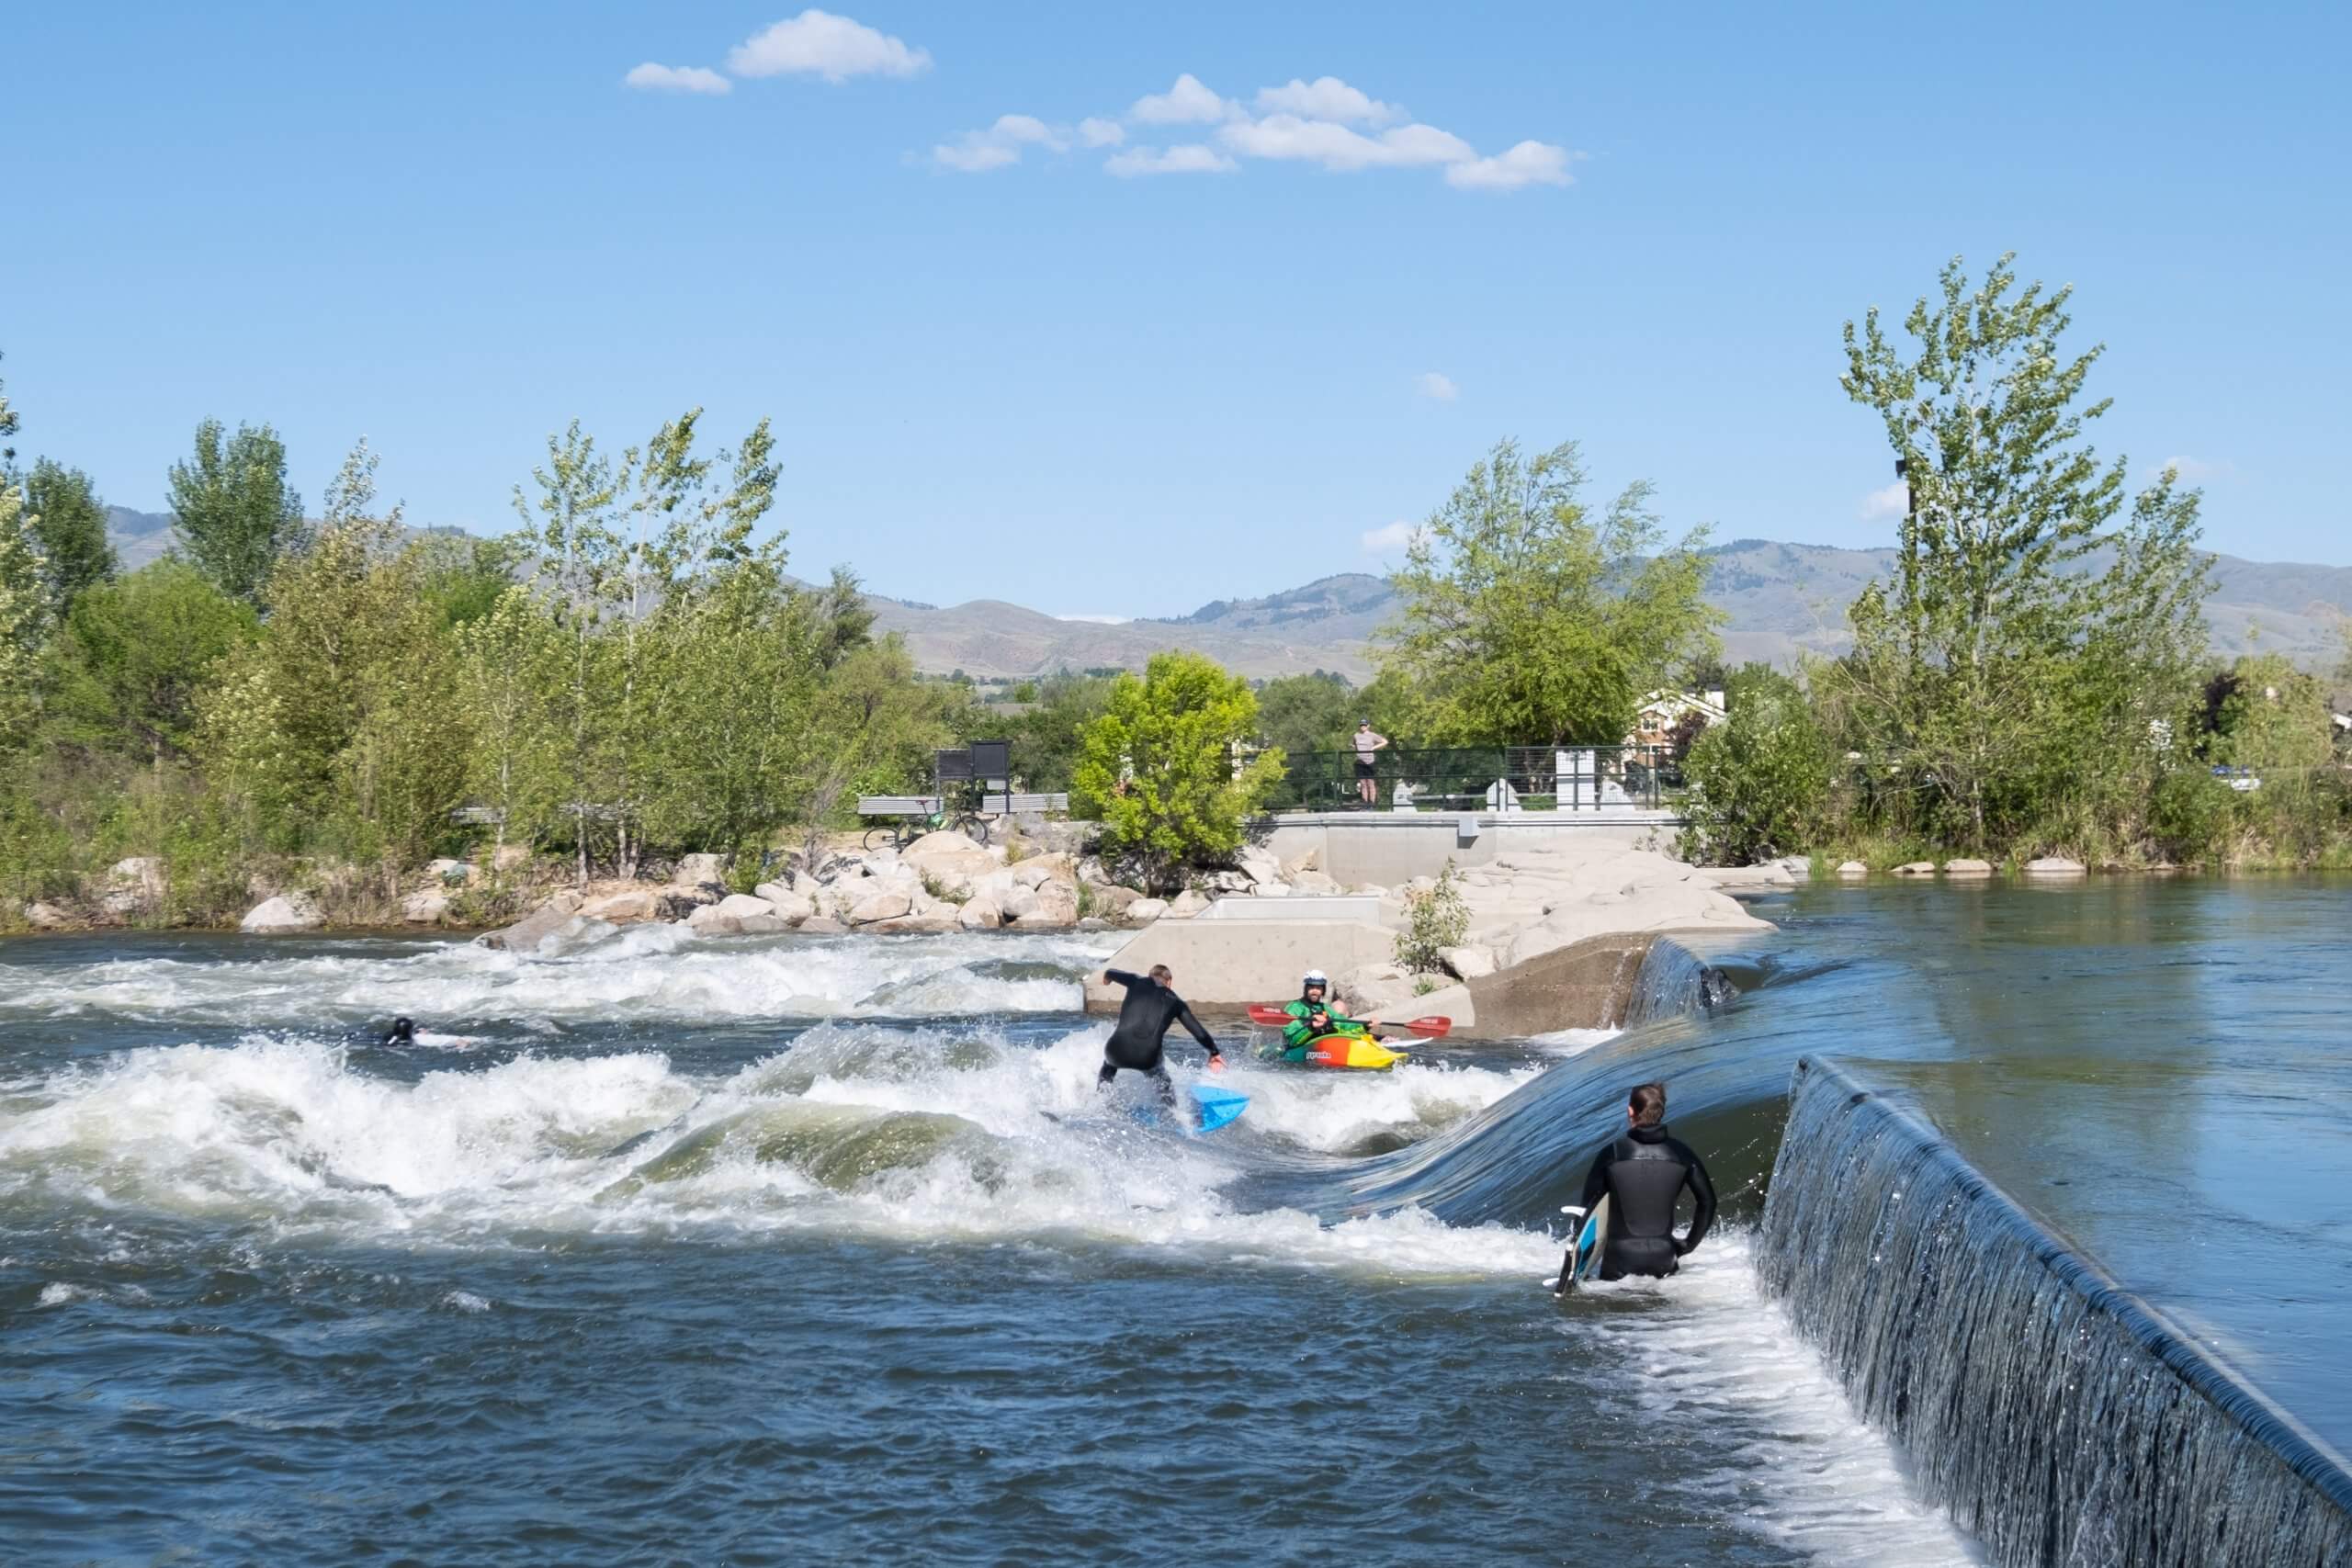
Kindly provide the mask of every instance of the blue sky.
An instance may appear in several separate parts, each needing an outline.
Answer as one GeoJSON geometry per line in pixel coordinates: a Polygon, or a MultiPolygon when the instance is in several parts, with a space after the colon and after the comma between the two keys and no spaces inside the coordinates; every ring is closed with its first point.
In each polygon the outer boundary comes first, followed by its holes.
{"type": "Polygon", "coordinates": [[[2098,437],[2144,470],[2176,457],[2208,487],[2208,543],[2236,555],[2352,564],[2336,451],[2347,424],[2347,113],[2337,79],[2352,27],[2336,8],[1204,6],[987,7],[841,0],[841,13],[697,3],[13,7],[1,114],[13,233],[0,258],[0,373],[26,421],[17,446],[89,468],[111,501],[151,510],[199,417],[274,422],[314,504],[344,448],[365,433],[413,519],[499,530],[548,434],[573,416],[615,446],[695,403],[728,435],[772,414],[786,468],[778,513],[803,573],[851,562],[877,591],[939,603],[1002,596],[1063,614],[1159,615],[1382,563],[1377,540],[1429,511],[1494,438],[1581,439],[1598,490],[1649,477],[1668,523],[1739,536],[1870,545],[1892,532],[1868,498],[1892,477],[1874,419],[1838,390],[1840,322],[1874,302],[1897,314],[1954,253],[2077,287],[2077,333],[2110,344],[2094,387],[2118,401],[2098,437]]]}

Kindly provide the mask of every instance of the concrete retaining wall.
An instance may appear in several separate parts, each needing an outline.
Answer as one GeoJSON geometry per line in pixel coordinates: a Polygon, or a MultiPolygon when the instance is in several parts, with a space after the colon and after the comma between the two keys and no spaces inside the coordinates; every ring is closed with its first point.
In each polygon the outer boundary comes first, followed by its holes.
{"type": "MultiPolygon", "coordinates": [[[[1379,925],[1355,921],[1222,917],[1184,920],[1164,919],[1138,931],[1105,965],[1141,974],[1163,963],[1174,973],[1173,988],[1198,1011],[1238,1012],[1254,1002],[1280,1003],[1298,995],[1300,976],[1312,967],[1337,974],[1392,958],[1395,934],[1379,925]]],[[[1086,1004],[1089,1011],[1115,1011],[1125,996],[1123,987],[1099,986],[1099,971],[1087,981],[1086,1004]]]]}
{"type": "Polygon", "coordinates": [[[1283,863],[1293,863],[1312,852],[1317,867],[1340,884],[1396,887],[1419,875],[1435,875],[1449,859],[1464,870],[1514,852],[1565,845],[1585,848],[1636,848],[1654,839],[1661,846],[1669,845],[1682,820],[1667,813],[1616,812],[1487,814],[1470,818],[1476,835],[1464,835],[1463,818],[1429,813],[1319,814],[1279,817],[1265,846],[1283,863]]]}

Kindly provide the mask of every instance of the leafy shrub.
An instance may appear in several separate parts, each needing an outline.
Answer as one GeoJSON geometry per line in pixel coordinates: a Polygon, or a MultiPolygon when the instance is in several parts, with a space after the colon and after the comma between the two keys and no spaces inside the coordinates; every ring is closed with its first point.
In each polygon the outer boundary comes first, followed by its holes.
{"type": "Polygon", "coordinates": [[[1449,859],[1430,888],[1408,890],[1404,897],[1404,922],[1396,936],[1394,948],[1395,962],[1416,974],[1427,974],[1442,968],[1442,950],[1461,945],[1467,934],[1470,912],[1459,888],[1459,879],[1453,861],[1449,859]]]}

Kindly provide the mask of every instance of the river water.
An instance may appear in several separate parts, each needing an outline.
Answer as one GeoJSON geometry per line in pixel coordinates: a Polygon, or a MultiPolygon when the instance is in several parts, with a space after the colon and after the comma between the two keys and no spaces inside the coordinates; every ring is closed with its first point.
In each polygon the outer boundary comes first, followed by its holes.
{"type": "Polygon", "coordinates": [[[1916,1100],[2014,1194],[2335,1442],[2352,1424],[2342,1360],[2352,1120],[2340,987],[2352,886],[2270,883],[1806,891],[1761,907],[1785,931],[1722,962],[1746,993],[1734,1004],[1629,1030],[1437,1050],[1388,1076],[1316,1074],[1240,1061],[1221,1081],[1253,1096],[1234,1127],[1196,1141],[1095,1103],[1102,1023],[1078,1014],[1078,980],[1115,938],[686,939],[642,927],[543,958],[411,939],[74,938],[0,943],[0,1531],[24,1562],[1960,1562],[1980,1558],[1758,1281],[1756,1219],[1795,1057],[1826,1050],[1916,1100]],[[1678,1129],[1711,1159],[1731,1218],[1673,1282],[1612,1285],[1561,1309],[1539,1287],[1559,1255],[1546,1229],[1634,1077],[1671,1081],[1678,1129]],[[379,1049],[363,1032],[397,1012],[421,1021],[418,1047],[379,1049]]]}

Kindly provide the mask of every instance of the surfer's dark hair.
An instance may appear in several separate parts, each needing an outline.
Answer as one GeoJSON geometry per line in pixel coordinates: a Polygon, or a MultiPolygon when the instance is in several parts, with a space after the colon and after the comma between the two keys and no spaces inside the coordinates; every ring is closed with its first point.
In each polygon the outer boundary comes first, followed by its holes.
{"type": "Polygon", "coordinates": [[[1663,1121],[1667,1103],[1667,1087],[1660,1081],[1637,1085],[1629,1095],[1629,1106],[1633,1112],[1635,1124],[1641,1126],[1656,1126],[1663,1121]]]}
{"type": "Polygon", "coordinates": [[[1153,965],[1149,972],[1150,977],[1165,985],[1172,983],[1172,973],[1167,965],[1163,964],[1153,965]]]}

